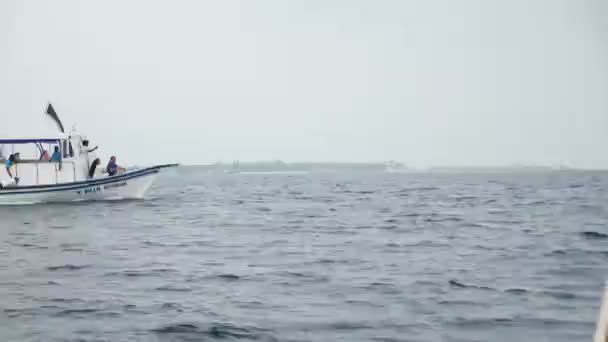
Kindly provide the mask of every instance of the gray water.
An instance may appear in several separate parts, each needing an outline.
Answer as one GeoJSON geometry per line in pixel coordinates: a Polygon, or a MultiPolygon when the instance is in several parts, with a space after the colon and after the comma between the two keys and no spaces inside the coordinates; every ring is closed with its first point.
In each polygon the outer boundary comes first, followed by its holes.
{"type": "Polygon", "coordinates": [[[450,174],[314,173],[303,175],[212,175],[195,168],[182,168],[162,174],[145,201],[0,207],[0,341],[206,341],[211,340],[316,341],[590,341],[594,329],[604,280],[608,274],[608,173],[501,174],[450,174]]]}

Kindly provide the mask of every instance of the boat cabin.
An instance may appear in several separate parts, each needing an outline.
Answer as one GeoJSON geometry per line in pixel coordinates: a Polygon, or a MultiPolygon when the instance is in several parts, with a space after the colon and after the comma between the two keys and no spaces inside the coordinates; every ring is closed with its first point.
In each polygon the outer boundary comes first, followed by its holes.
{"type": "Polygon", "coordinates": [[[0,159],[2,166],[0,172],[0,181],[10,177],[6,167],[6,161],[12,155],[19,152],[19,159],[14,162],[9,169],[13,177],[19,177],[19,186],[42,185],[65,183],[86,180],[88,176],[89,165],[95,158],[90,152],[86,138],[77,134],[62,134],[55,137],[47,138],[34,138],[0,139],[0,159]],[[59,160],[50,160],[56,146],[59,150],[60,156],[59,160]]]}

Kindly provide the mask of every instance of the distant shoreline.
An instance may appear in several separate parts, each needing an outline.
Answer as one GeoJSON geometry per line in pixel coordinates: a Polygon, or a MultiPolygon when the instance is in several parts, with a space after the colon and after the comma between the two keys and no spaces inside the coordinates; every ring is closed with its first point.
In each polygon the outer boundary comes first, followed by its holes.
{"type": "MultiPolygon", "coordinates": [[[[388,164],[375,162],[297,162],[269,161],[271,162],[262,161],[260,162],[240,162],[237,164],[230,163],[198,164],[184,164],[183,167],[196,167],[210,170],[225,171],[251,172],[282,171],[338,171],[342,170],[361,171],[385,171],[388,164]]],[[[548,173],[571,172],[597,172],[608,171],[605,169],[589,169],[560,166],[554,167],[550,166],[534,165],[514,166],[437,166],[425,168],[414,168],[404,167],[403,172],[410,173],[548,173]]]]}

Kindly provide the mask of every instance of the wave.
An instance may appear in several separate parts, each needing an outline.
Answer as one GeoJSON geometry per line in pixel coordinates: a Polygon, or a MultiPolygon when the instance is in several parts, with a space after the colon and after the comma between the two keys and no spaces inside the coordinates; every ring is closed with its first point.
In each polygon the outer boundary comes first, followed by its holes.
{"type": "Polygon", "coordinates": [[[465,284],[455,280],[449,280],[449,285],[453,286],[451,287],[462,288],[480,289],[483,290],[497,290],[495,289],[490,287],[482,286],[471,284],[465,284]]]}
{"type": "Polygon", "coordinates": [[[173,273],[177,271],[173,269],[169,269],[161,268],[160,269],[142,270],[127,270],[119,272],[114,272],[106,273],[105,276],[117,276],[136,277],[157,276],[164,273],[173,273]]]}
{"type": "Polygon", "coordinates": [[[417,187],[405,188],[398,190],[397,193],[405,193],[417,191],[436,191],[441,189],[437,187],[430,187],[420,186],[422,187],[417,187]]]}
{"type": "Polygon", "coordinates": [[[31,317],[35,315],[35,310],[30,308],[16,309],[7,308],[3,310],[7,317],[11,318],[15,318],[23,316],[26,316],[31,317]]]}
{"type": "Polygon", "coordinates": [[[184,307],[177,303],[175,303],[169,302],[171,303],[163,303],[160,307],[161,309],[166,310],[173,310],[177,312],[184,312],[184,307]]]}
{"type": "Polygon", "coordinates": [[[544,254],[546,256],[552,256],[575,255],[584,255],[599,256],[608,257],[608,251],[600,250],[593,250],[571,249],[557,249],[544,254]]]}
{"type": "Polygon", "coordinates": [[[457,202],[466,201],[472,201],[478,199],[478,197],[477,196],[469,195],[461,195],[459,196],[455,196],[449,197],[449,199],[457,202]]]}
{"type": "Polygon", "coordinates": [[[158,291],[179,292],[190,292],[193,290],[189,288],[186,288],[176,287],[165,285],[167,286],[160,286],[155,289],[158,291]]]}
{"type": "Polygon", "coordinates": [[[90,267],[90,265],[80,265],[64,264],[66,265],[52,266],[48,266],[46,269],[50,271],[70,270],[78,270],[90,267]]]}
{"type": "Polygon", "coordinates": [[[101,310],[94,308],[82,308],[80,309],[65,309],[58,312],[53,315],[53,316],[57,317],[61,317],[77,315],[86,314],[90,314],[99,312],[101,310]]]}
{"type": "Polygon", "coordinates": [[[74,298],[65,298],[57,297],[55,298],[50,298],[47,300],[51,302],[62,303],[82,303],[82,300],[74,298]]]}
{"type": "Polygon", "coordinates": [[[218,339],[246,339],[257,340],[262,339],[275,341],[276,339],[268,334],[266,330],[256,328],[242,327],[226,323],[214,323],[207,325],[199,325],[188,323],[178,323],[167,325],[151,330],[153,333],[161,335],[182,335],[203,340],[207,338],[218,339]]]}
{"type": "Polygon", "coordinates": [[[218,274],[220,275],[216,275],[207,277],[208,278],[216,278],[228,281],[236,281],[241,279],[241,277],[237,275],[231,274],[218,274]]]}
{"type": "Polygon", "coordinates": [[[363,287],[364,288],[370,290],[378,291],[384,294],[388,294],[392,295],[397,294],[402,294],[403,290],[397,286],[393,284],[380,282],[373,282],[368,285],[363,287]]]}
{"type": "Polygon", "coordinates": [[[422,214],[414,212],[411,212],[407,213],[402,213],[398,214],[398,217],[417,217],[422,216],[422,214]]]}
{"type": "Polygon", "coordinates": [[[391,225],[386,225],[378,226],[378,229],[387,230],[392,230],[400,228],[398,227],[400,226],[393,224],[389,224],[391,225]]]}
{"type": "Polygon", "coordinates": [[[437,302],[437,304],[442,305],[455,305],[474,306],[484,306],[483,302],[478,302],[470,300],[441,300],[437,302]]]}
{"type": "Polygon", "coordinates": [[[460,222],[464,221],[464,219],[460,217],[453,216],[441,217],[436,217],[431,216],[433,217],[428,217],[423,220],[430,223],[450,222],[460,222]]]}
{"type": "Polygon", "coordinates": [[[474,222],[470,223],[463,223],[462,227],[476,228],[492,229],[492,226],[487,224],[477,222],[474,222]]]}
{"type": "Polygon", "coordinates": [[[349,330],[372,329],[373,327],[369,325],[362,323],[348,322],[345,321],[341,322],[337,322],[331,323],[329,324],[329,328],[335,330],[349,330]]]}
{"type": "Polygon", "coordinates": [[[608,238],[608,234],[592,231],[585,231],[581,233],[582,236],[588,239],[603,239],[608,238]]]}
{"type": "Polygon", "coordinates": [[[488,318],[468,318],[460,317],[450,322],[446,322],[448,325],[455,326],[472,328],[476,328],[487,327],[496,328],[496,326],[512,325],[515,321],[511,318],[506,317],[488,318]]]}
{"type": "Polygon", "coordinates": [[[187,247],[190,245],[186,243],[166,243],[153,241],[145,240],[147,241],[143,241],[143,244],[148,246],[159,247],[163,247],[178,248],[187,247]]]}
{"type": "Polygon", "coordinates": [[[500,291],[510,294],[519,295],[534,294],[542,296],[548,296],[563,300],[575,299],[576,295],[572,293],[563,291],[532,291],[527,289],[521,288],[508,288],[503,290],[482,286],[467,284],[462,283],[455,280],[450,280],[449,283],[452,286],[458,288],[467,288],[487,290],[500,291]]]}
{"type": "Polygon", "coordinates": [[[592,322],[588,322],[579,320],[571,320],[529,317],[507,317],[471,318],[459,317],[447,323],[446,325],[473,328],[489,328],[494,329],[498,326],[509,326],[514,327],[516,326],[521,329],[527,326],[535,326],[545,329],[551,328],[568,329],[592,328],[596,325],[592,322]]]}
{"type": "Polygon", "coordinates": [[[333,191],[333,193],[346,194],[358,194],[367,195],[376,193],[378,191],[372,190],[364,190],[356,191],[348,190],[345,190],[341,191],[333,191]]]}
{"type": "Polygon", "coordinates": [[[73,227],[69,225],[68,225],[49,225],[48,228],[51,229],[69,229],[73,227]]]}
{"type": "Polygon", "coordinates": [[[504,292],[514,294],[525,294],[529,292],[528,290],[521,288],[511,288],[504,290],[504,292]]]}
{"type": "Polygon", "coordinates": [[[553,297],[557,299],[575,299],[576,297],[576,295],[572,293],[568,292],[558,291],[542,291],[541,294],[542,294],[553,297]]]}

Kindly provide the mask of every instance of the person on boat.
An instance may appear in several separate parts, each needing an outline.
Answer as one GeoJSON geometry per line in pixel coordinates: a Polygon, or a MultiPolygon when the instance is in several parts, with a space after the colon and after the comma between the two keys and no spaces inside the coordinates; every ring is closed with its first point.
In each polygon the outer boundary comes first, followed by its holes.
{"type": "Polygon", "coordinates": [[[83,139],[82,144],[81,154],[86,154],[91,153],[98,149],[98,146],[93,147],[95,148],[89,149],[89,140],[84,140],[83,139]]]}
{"type": "Polygon", "coordinates": [[[101,163],[100,159],[98,158],[96,158],[91,165],[89,169],[88,176],[89,178],[93,178],[95,174],[96,169],[101,163]]]}
{"type": "Polygon", "coordinates": [[[10,170],[12,166],[13,165],[19,160],[19,156],[20,156],[19,152],[18,152],[14,154],[11,154],[7,160],[6,159],[5,166],[8,174],[12,179],[13,177],[13,176],[10,170]]]}
{"type": "Polygon", "coordinates": [[[116,164],[116,157],[114,156],[112,156],[106,168],[106,171],[110,177],[120,172],[125,172],[126,170],[125,168],[121,167],[116,164]]]}
{"type": "Polygon", "coordinates": [[[5,167],[8,174],[11,178],[13,177],[11,172],[10,169],[13,163],[14,157],[13,153],[12,155],[11,153],[7,159],[6,159],[5,163],[5,167]]]}
{"type": "Polygon", "coordinates": [[[59,148],[60,147],[56,146],[54,147],[54,151],[50,159],[51,162],[60,162],[61,160],[61,153],[59,152],[59,148]]]}
{"type": "Polygon", "coordinates": [[[49,161],[50,159],[50,158],[49,154],[47,150],[43,150],[40,157],[39,161],[49,161]]]}

